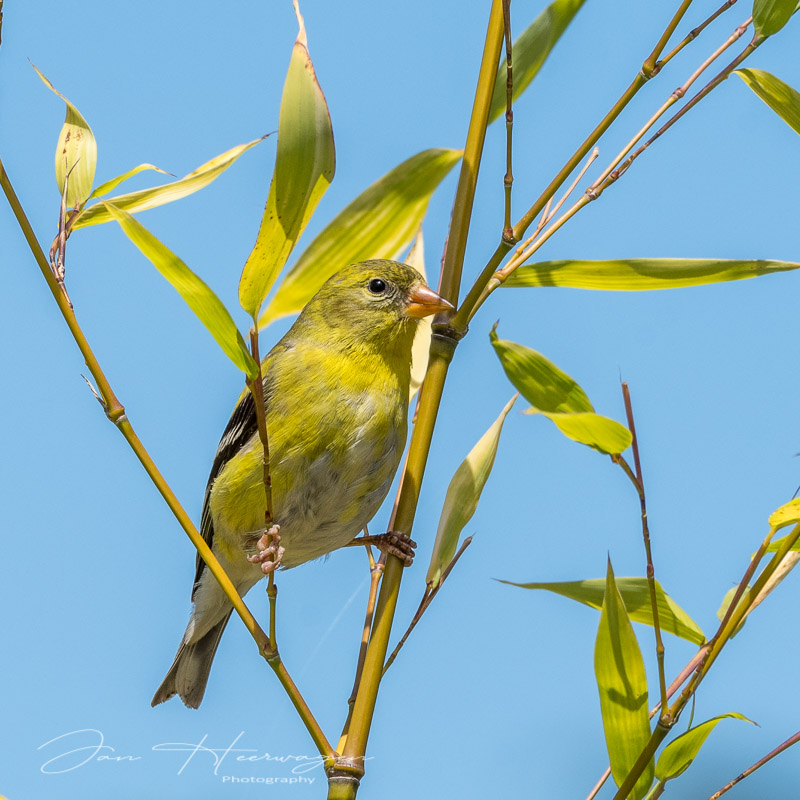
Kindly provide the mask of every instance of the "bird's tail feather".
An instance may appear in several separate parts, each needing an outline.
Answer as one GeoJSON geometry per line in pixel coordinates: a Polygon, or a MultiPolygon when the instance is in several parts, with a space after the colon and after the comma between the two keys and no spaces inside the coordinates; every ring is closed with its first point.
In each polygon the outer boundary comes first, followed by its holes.
{"type": "Polygon", "coordinates": [[[223,632],[230,617],[232,609],[200,639],[191,643],[181,642],[174,661],[166,676],[153,697],[150,705],[155,706],[178,694],[185,705],[190,708],[198,708],[203,698],[214,656],[223,632]]]}

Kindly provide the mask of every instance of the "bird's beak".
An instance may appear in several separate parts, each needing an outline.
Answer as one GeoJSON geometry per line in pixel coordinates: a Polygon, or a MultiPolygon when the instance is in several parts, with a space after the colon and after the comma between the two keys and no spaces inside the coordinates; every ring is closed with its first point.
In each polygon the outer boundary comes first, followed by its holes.
{"type": "Polygon", "coordinates": [[[422,318],[443,311],[450,310],[454,310],[454,306],[435,292],[423,284],[418,284],[411,289],[408,295],[408,302],[406,308],[406,314],[411,317],[418,318],[422,318]]]}

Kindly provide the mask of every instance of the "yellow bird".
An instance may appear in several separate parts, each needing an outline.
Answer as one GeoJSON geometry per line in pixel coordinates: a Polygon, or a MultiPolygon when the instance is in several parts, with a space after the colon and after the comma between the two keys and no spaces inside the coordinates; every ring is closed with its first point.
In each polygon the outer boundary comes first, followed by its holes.
{"type": "MultiPolygon", "coordinates": [[[[201,523],[201,533],[242,596],[274,566],[294,567],[347,545],[370,542],[411,564],[414,542],[394,533],[354,540],[386,498],[406,442],[411,353],[418,320],[453,306],[427,287],[422,276],[409,266],[388,260],[370,260],[346,267],[331,277],[305,307],[298,319],[262,362],[275,522],[280,526],[280,543],[267,547],[264,526],[266,504],[263,482],[263,452],[250,391],[243,392],[218,445],[205,493],[201,523]]],[[[192,596],[192,614],[172,666],[151,702],[153,706],[178,694],[188,707],[197,708],[203,697],[213,659],[232,608],[216,580],[198,556],[192,596]]]]}

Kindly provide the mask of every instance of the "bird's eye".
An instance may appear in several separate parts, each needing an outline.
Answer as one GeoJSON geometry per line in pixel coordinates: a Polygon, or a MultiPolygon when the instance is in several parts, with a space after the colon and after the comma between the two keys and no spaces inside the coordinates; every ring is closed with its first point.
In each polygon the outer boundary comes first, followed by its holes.
{"type": "Polygon", "coordinates": [[[373,278],[368,282],[367,287],[370,292],[377,295],[381,294],[385,292],[387,287],[385,282],[378,278],[373,278]]]}

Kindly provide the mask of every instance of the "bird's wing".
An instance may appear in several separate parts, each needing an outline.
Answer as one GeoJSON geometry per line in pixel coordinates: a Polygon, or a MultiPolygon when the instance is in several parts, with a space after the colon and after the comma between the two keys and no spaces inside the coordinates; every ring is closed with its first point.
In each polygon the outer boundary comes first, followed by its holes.
{"type": "MultiPolygon", "coordinates": [[[[212,466],[205,492],[202,512],[200,533],[209,547],[213,547],[214,530],[209,500],[213,483],[228,461],[235,455],[257,430],[257,421],[251,391],[245,391],[234,411],[222,435],[212,466]]],[[[200,579],[205,568],[205,564],[198,554],[196,564],[196,571],[192,594],[192,600],[199,585],[200,579]]]]}

